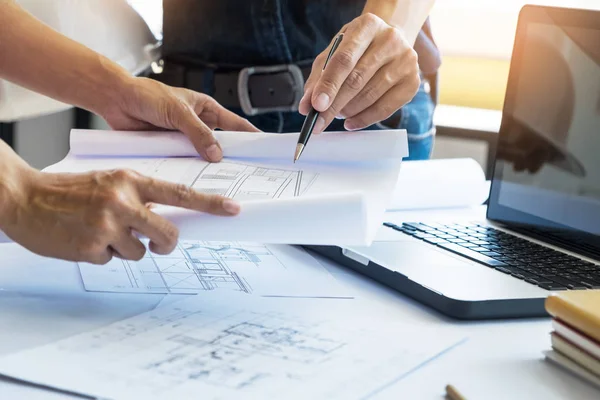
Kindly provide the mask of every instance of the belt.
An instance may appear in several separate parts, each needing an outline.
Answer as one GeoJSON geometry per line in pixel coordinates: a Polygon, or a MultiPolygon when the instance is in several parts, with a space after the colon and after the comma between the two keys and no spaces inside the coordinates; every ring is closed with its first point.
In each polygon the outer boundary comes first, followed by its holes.
{"type": "Polygon", "coordinates": [[[246,116],[250,116],[272,112],[295,112],[303,95],[305,79],[309,76],[311,71],[310,67],[302,68],[294,64],[288,64],[269,66],[254,66],[235,71],[222,71],[217,68],[199,66],[191,64],[183,64],[166,60],[162,73],[153,75],[153,78],[172,86],[183,87],[210,95],[222,105],[228,108],[241,109],[246,116]]]}

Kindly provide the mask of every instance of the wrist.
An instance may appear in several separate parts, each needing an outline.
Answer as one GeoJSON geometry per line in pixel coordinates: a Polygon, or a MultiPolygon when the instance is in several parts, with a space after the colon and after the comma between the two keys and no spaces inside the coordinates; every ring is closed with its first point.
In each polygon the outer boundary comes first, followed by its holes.
{"type": "Polygon", "coordinates": [[[132,90],[133,85],[135,78],[127,71],[104,57],[100,56],[101,73],[101,77],[97,82],[97,91],[92,91],[91,104],[87,108],[98,115],[104,117],[123,107],[127,97],[127,93],[132,90]]]}
{"type": "Polygon", "coordinates": [[[0,179],[0,230],[7,232],[11,226],[17,225],[18,221],[19,209],[23,207],[27,202],[28,192],[29,188],[36,178],[36,175],[40,173],[28,165],[13,152],[0,163],[0,169],[2,172],[2,179],[0,179]]]}

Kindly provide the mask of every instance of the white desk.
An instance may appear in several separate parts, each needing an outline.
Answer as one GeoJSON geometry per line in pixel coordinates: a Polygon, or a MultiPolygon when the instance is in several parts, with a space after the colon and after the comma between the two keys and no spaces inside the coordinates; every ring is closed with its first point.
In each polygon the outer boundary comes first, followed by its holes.
{"type": "MultiPolygon", "coordinates": [[[[446,383],[452,383],[469,399],[599,399],[600,392],[559,369],[542,361],[542,351],[550,348],[549,333],[551,329],[549,319],[487,322],[461,322],[451,320],[395,292],[325,260],[326,265],[335,276],[353,290],[362,307],[369,307],[374,312],[384,313],[390,319],[403,320],[407,323],[438,327],[451,324],[468,336],[468,340],[379,394],[377,399],[442,399],[446,383]]],[[[0,276],[0,313],[0,355],[45,343],[153,308],[161,300],[162,295],[133,295],[85,293],[75,267],[46,271],[44,264],[20,269],[16,266],[2,269],[0,276]]],[[[409,212],[389,214],[393,222],[409,221],[476,219],[483,218],[483,209],[469,210],[409,212]]],[[[71,399],[75,397],[44,391],[0,379],[0,399],[71,399]]]]}

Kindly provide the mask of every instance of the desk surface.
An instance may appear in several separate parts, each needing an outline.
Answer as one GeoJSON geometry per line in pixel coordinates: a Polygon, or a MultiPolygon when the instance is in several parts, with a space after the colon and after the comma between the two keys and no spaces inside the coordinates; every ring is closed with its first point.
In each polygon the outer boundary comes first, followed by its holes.
{"type": "MultiPolygon", "coordinates": [[[[600,397],[600,391],[543,361],[541,352],[550,348],[549,332],[551,328],[549,319],[484,322],[461,322],[451,320],[397,293],[327,261],[323,261],[336,278],[354,291],[357,300],[390,318],[403,320],[407,323],[436,327],[451,325],[464,333],[468,340],[426,366],[416,371],[378,395],[378,399],[414,398],[423,399],[442,399],[446,383],[452,383],[469,399],[568,399],[596,399],[600,397]]],[[[0,355],[43,344],[106,324],[155,307],[163,295],[135,295],[88,293],[84,292],[76,266],[50,270],[44,265],[27,266],[3,265],[0,285],[0,355]]],[[[391,213],[388,218],[395,222],[421,220],[470,220],[483,217],[483,209],[465,210],[391,213]]],[[[37,389],[0,379],[1,398],[49,399],[70,399],[74,397],[37,389]]]]}

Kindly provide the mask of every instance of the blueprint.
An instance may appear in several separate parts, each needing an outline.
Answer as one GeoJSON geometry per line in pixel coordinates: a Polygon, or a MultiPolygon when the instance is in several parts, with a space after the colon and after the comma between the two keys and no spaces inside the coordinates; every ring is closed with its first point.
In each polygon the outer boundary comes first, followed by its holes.
{"type": "Polygon", "coordinates": [[[0,360],[0,373],[28,381],[104,398],[117,399],[175,399],[192,398],[213,399],[236,398],[336,399],[366,398],[385,389],[464,339],[451,332],[437,332],[427,328],[409,328],[390,319],[363,315],[347,305],[355,301],[324,299],[280,299],[238,296],[222,298],[194,296],[114,324],[42,347],[11,355],[0,360]]]}
{"type": "Polygon", "coordinates": [[[349,297],[329,272],[314,258],[303,249],[284,245],[267,245],[250,243],[181,240],[170,255],[158,255],[148,252],[141,261],[129,261],[116,258],[104,266],[82,263],[78,264],[82,279],[87,291],[189,294],[213,291],[230,291],[268,296],[335,297],[349,297]]]}
{"type": "Polygon", "coordinates": [[[156,204],[152,211],[175,224],[179,230],[181,239],[253,242],[275,244],[318,245],[369,245],[383,221],[386,208],[389,204],[398,179],[402,157],[407,155],[406,131],[355,132],[351,136],[343,132],[330,132],[314,137],[300,160],[294,164],[292,157],[299,134],[282,135],[278,134],[218,131],[214,133],[222,147],[224,156],[220,163],[210,163],[200,158],[191,142],[182,134],[175,132],[131,132],[83,130],[73,130],[70,140],[71,151],[64,160],[45,169],[45,172],[84,172],[94,170],[130,169],[151,177],[184,185],[205,193],[231,197],[240,203],[242,211],[236,217],[228,218],[166,205],[156,204]]]}
{"type": "Polygon", "coordinates": [[[208,164],[195,179],[191,186],[195,189],[205,193],[216,194],[232,198],[239,201],[272,199],[288,197],[297,197],[303,195],[310,187],[318,177],[318,173],[305,172],[301,170],[292,170],[273,168],[266,168],[228,162],[223,162],[215,164],[208,164]]]}

